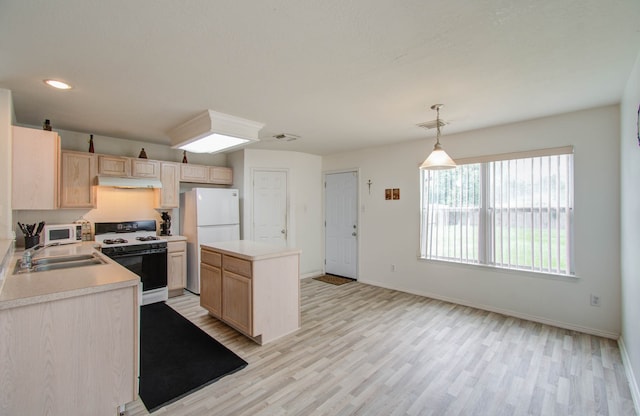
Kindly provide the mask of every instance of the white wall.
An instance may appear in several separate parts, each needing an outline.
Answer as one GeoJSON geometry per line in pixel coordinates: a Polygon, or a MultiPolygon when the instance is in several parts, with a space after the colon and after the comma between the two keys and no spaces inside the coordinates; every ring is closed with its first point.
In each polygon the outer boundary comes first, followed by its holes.
{"type": "MultiPolygon", "coordinates": [[[[322,189],[321,160],[320,156],[296,152],[282,151],[256,150],[247,148],[243,150],[244,178],[243,194],[244,198],[243,223],[245,224],[243,238],[251,239],[252,187],[252,170],[257,169],[286,169],[288,173],[289,216],[288,221],[288,245],[302,250],[300,262],[301,277],[316,276],[322,274],[324,261],[322,243],[323,238],[322,217],[322,189]]],[[[229,159],[238,162],[233,155],[229,159]]]]}
{"type": "Polygon", "coordinates": [[[0,89],[0,239],[14,239],[12,223],[11,206],[11,168],[12,164],[11,129],[13,114],[13,107],[11,91],[4,89],[0,89]]]}
{"type": "Polygon", "coordinates": [[[323,157],[323,171],[360,167],[360,215],[359,280],[363,282],[457,302],[525,318],[616,338],[620,332],[620,303],[619,126],[619,109],[617,105],[594,109],[452,135],[443,132],[442,146],[455,158],[572,145],[575,149],[575,250],[577,278],[556,277],[439,262],[419,261],[419,165],[433,148],[434,139],[425,140],[323,157]],[[385,201],[384,188],[400,188],[402,198],[398,201],[385,201]],[[602,305],[598,307],[589,306],[591,293],[600,296],[602,305]],[[370,179],[372,183],[370,195],[366,183],[370,179]],[[396,272],[390,271],[393,263],[396,272]]]}
{"type": "Polygon", "coordinates": [[[640,54],[639,54],[625,90],[621,105],[621,265],[622,287],[622,335],[620,344],[623,348],[623,356],[626,366],[636,407],[640,412],[640,391],[638,385],[640,378],[640,255],[640,146],[638,142],[638,108],[640,104],[640,54]]]}

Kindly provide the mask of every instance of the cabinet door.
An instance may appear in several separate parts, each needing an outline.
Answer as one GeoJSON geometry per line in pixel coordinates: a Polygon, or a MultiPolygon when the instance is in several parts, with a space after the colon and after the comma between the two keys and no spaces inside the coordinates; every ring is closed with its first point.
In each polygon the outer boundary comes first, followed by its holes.
{"type": "Polygon", "coordinates": [[[100,155],[98,158],[98,175],[112,176],[125,177],[130,176],[130,165],[129,158],[116,156],[100,155]]]}
{"type": "Polygon", "coordinates": [[[209,167],[200,165],[181,164],[181,169],[180,180],[186,182],[207,183],[209,178],[209,167]]]}
{"type": "Polygon", "coordinates": [[[168,283],[168,291],[183,289],[186,284],[186,242],[182,241],[168,243],[167,267],[168,283]]]}
{"type": "Polygon", "coordinates": [[[179,208],[180,172],[180,164],[169,162],[161,162],[160,167],[162,189],[157,191],[159,197],[156,205],[159,208],[179,208]]]}
{"type": "Polygon", "coordinates": [[[215,184],[226,184],[224,185],[232,184],[233,180],[233,172],[231,168],[223,167],[216,167],[214,166],[209,168],[209,182],[215,184]]]}
{"type": "Polygon", "coordinates": [[[96,204],[94,180],[96,174],[95,169],[95,155],[90,153],[66,151],[62,151],[61,156],[60,197],[60,207],[65,208],[95,208],[96,204]]]}
{"type": "Polygon", "coordinates": [[[186,269],[186,256],[184,252],[179,252],[175,253],[168,253],[167,258],[168,290],[173,290],[182,289],[185,287],[184,276],[183,270],[186,269]]]}
{"type": "Polygon", "coordinates": [[[16,210],[29,209],[56,209],[58,205],[58,171],[60,152],[60,138],[55,132],[18,127],[12,127],[12,209],[16,210]]]}
{"type": "Polygon", "coordinates": [[[130,159],[131,163],[131,176],[134,177],[143,178],[160,179],[160,162],[152,160],[142,159],[134,159],[130,159]]]}
{"type": "Polygon", "coordinates": [[[252,283],[251,279],[225,270],[223,272],[223,280],[222,319],[226,321],[248,335],[253,336],[252,317],[252,283]]]}
{"type": "Polygon", "coordinates": [[[214,316],[220,318],[222,315],[222,276],[221,269],[201,262],[200,269],[200,305],[207,310],[214,316]]]}

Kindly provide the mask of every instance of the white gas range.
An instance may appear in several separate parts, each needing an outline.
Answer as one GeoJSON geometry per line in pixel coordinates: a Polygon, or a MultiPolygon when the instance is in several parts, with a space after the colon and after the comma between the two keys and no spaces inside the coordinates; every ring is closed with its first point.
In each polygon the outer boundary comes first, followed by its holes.
{"type": "Polygon", "coordinates": [[[95,241],[100,244],[102,253],[111,258],[140,277],[142,284],[142,305],[168,300],[167,275],[167,241],[156,236],[156,220],[143,220],[139,221],[113,222],[107,223],[95,223],[95,241]]]}

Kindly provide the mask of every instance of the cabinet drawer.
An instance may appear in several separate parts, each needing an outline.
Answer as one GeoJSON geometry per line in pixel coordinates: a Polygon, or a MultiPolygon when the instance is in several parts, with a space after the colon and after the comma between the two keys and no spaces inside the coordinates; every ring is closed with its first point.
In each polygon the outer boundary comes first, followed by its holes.
{"type": "Polygon", "coordinates": [[[221,254],[203,249],[201,253],[201,262],[204,263],[217,267],[221,267],[221,254]]]}
{"type": "Polygon", "coordinates": [[[186,242],[184,241],[169,241],[167,245],[168,251],[169,253],[176,252],[182,252],[186,251],[186,242]]]}
{"type": "Polygon", "coordinates": [[[245,260],[230,256],[224,255],[223,258],[223,268],[228,271],[235,273],[242,276],[248,277],[252,277],[252,266],[250,261],[245,260]]]}

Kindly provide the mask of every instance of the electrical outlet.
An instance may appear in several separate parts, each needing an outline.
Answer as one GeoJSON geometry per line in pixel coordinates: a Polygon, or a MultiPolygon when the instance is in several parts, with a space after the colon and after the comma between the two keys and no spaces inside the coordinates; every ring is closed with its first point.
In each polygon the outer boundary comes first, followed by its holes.
{"type": "Polygon", "coordinates": [[[592,294],[591,294],[590,298],[590,302],[591,306],[595,306],[598,307],[601,305],[601,301],[599,296],[592,294]]]}

